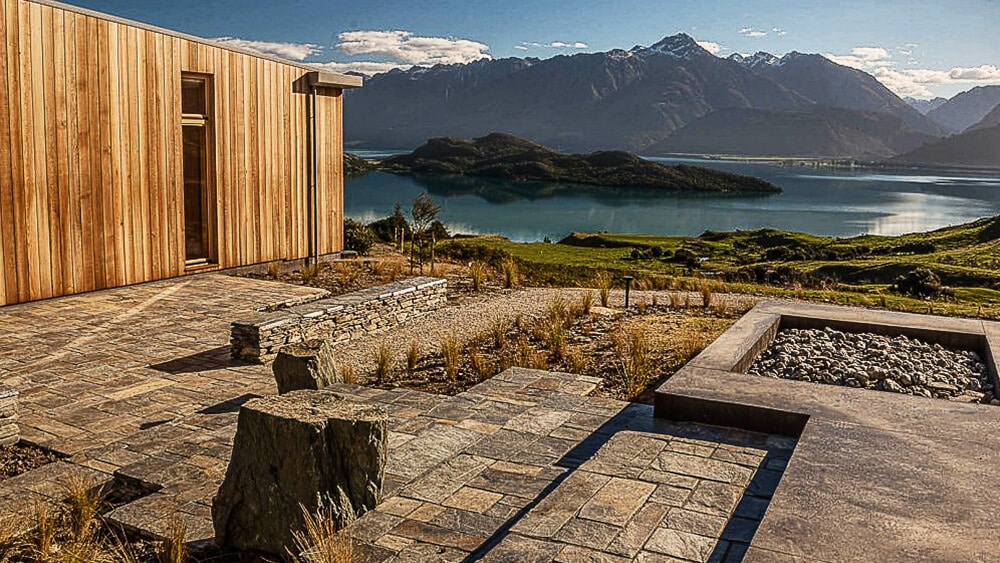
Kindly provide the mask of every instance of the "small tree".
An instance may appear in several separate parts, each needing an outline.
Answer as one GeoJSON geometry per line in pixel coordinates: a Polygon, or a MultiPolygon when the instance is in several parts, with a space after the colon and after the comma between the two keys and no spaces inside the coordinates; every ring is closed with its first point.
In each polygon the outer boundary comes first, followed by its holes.
{"type": "Polygon", "coordinates": [[[394,233],[394,244],[401,253],[404,249],[404,240],[405,234],[409,227],[408,223],[403,212],[401,203],[397,201],[394,206],[393,213],[390,218],[390,221],[393,227],[394,233]]]}
{"type": "Polygon", "coordinates": [[[435,238],[431,226],[442,209],[425,191],[413,199],[411,213],[412,222],[411,253],[411,274],[413,269],[413,252],[414,242],[416,242],[419,254],[420,266],[420,273],[423,274],[423,250],[429,234],[431,249],[431,268],[434,269],[434,252],[435,238]]]}

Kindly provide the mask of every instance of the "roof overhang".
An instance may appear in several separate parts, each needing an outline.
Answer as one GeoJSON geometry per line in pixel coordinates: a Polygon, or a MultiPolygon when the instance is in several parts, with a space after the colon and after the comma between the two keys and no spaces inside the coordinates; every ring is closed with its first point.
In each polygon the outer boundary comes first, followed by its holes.
{"type": "Polygon", "coordinates": [[[363,79],[359,76],[349,75],[324,71],[312,71],[307,74],[307,79],[310,86],[337,88],[343,89],[348,88],[360,88],[363,84],[363,79]]]}

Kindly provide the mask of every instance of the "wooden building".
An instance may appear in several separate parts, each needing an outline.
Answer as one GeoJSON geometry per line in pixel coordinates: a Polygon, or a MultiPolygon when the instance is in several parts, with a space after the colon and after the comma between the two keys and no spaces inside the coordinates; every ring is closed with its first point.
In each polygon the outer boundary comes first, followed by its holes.
{"type": "Polygon", "coordinates": [[[305,259],[342,250],[343,196],[342,153],[342,89],[361,86],[361,78],[332,73],[47,0],[0,0],[0,305],[9,304],[275,260],[305,259]]]}

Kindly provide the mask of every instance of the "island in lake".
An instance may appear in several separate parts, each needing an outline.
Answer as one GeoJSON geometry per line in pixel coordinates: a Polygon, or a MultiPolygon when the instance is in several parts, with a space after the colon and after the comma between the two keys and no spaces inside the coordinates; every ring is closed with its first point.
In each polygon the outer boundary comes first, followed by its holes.
{"type": "Polygon", "coordinates": [[[376,164],[378,169],[400,173],[453,174],[530,181],[574,183],[607,187],[636,188],[691,192],[736,193],[741,192],[770,193],[781,192],[781,187],[760,179],[697,166],[685,165],[670,166],[646,160],[625,151],[601,151],[584,154],[563,154],[509,134],[493,133],[476,139],[433,138],[409,154],[389,157],[376,164]]]}

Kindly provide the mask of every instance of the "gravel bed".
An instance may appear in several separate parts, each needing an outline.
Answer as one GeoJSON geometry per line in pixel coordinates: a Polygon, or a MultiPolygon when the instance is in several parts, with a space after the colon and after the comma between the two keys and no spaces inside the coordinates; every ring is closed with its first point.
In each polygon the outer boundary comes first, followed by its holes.
{"type": "Polygon", "coordinates": [[[748,370],[749,374],[886,391],[965,402],[999,404],[982,358],[973,351],[951,349],[902,336],[892,338],[869,333],[846,333],[827,328],[823,329],[790,329],[779,332],[771,345],[748,370]]]}
{"type": "Polygon", "coordinates": [[[405,357],[411,341],[416,341],[423,355],[439,351],[441,338],[453,334],[460,342],[464,342],[481,333],[488,331],[499,317],[512,321],[520,314],[526,317],[542,315],[555,297],[561,293],[567,301],[580,299],[580,290],[527,288],[465,297],[459,300],[449,300],[445,306],[431,313],[406,322],[401,326],[386,332],[357,339],[337,346],[337,362],[351,364],[358,376],[367,377],[374,372],[376,352],[383,343],[391,349],[396,366],[405,365],[405,357]]]}

